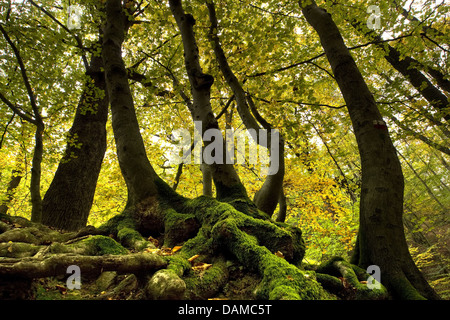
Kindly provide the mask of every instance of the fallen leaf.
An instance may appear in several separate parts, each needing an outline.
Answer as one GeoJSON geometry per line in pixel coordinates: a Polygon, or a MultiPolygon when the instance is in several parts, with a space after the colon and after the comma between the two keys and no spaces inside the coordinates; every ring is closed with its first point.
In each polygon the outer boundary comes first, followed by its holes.
{"type": "Polygon", "coordinates": [[[279,257],[284,259],[284,256],[282,252],[280,251],[278,251],[274,253],[275,255],[279,257]]]}
{"type": "Polygon", "coordinates": [[[172,254],[172,249],[170,248],[164,247],[163,249],[162,247],[159,254],[163,256],[173,255],[172,254]]]}
{"type": "Polygon", "coordinates": [[[196,265],[191,268],[195,271],[204,271],[208,269],[212,266],[212,264],[204,263],[200,263],[196,265]]]}
{"type": "Polygon", "coordinates": [[[160,251],[162,251],[158,248],[147,248],[143,251],[146,252],[154,254],[159,254],[160,251]]]}
{"type": "Polygon", "coordinates": [[[149,236],[148,238],[148,242],[149,241],[157,247],[159,246],[159,241],[151,236],[149,236]]]}

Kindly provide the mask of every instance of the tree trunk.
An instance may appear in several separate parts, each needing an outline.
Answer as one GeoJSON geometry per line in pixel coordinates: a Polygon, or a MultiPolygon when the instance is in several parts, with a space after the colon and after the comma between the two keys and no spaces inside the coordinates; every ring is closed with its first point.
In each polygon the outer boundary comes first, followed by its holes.
{"type": "Polygon", "coordinates": [[[207,1],[210,23],[210,27],[209,38],[213,44],[215,55],[222,73],[228,85],[232,90],[234,95],[239,115],[247,130],[252,130],[257,134],[253,138],[256,143],[268,149],[271,161],[271,166],[276,163],[276,170],[272,170],[267,176],[261,188],[256,192],[253,200],[258,209],[262,210],[271,216],[275,210],[281,195],[285,171],[284,156],[284,141],[280,135],[276,133],[278,143],[274,144],[274,148],[279,152],[275,155],[272,151],[272,139],[274,135],[270,124],[265,121],[258,112],[251,98],[246,96],[244,89],[235,75],[230,66],[223,50],[218,35],[218,30],[219,26],[213,1],[207,1]],[[260,131],[261,127],[258,123],[259,122],[267,132],[267,141],[262,142],[260,131]]]}
{"type": "Polygon", "coordinates": [[[203,195],[210,196],[214,195],[213,194],[212,185],[212,177],[211,170],[208,164],[202,163],[200,167],[202,172],[203,193],[203,195]]]}
{"type": "Polygon", "coordinates": [[[148,159],[136,116],[133,99],[128,82],[127,71],[122,56],[122,51],[121,47],[128,27],[128,19],[125,14],[120,0],[108,0],[106,3],[106,24],[104,28],[103,45],[102,55],[104,64],[107,87],[111,106],[112,124],[120,168],[127,186],[128,194],[128,198],[127,207],[135,205],[144,200],[157,194],[157,189],[154,181],[157,176],[148,159]]]}
{"type": "Polygon", "coordinates": [[[18,186],[22,178],[22,172],[21,170],[16,168],[12,170],[12,175],[7,188],[7,197],[0,206],[0,215],[3,214],[7,214],[8,208],[9,210],[8,204],[12,202],[14,195],[15,190],[18,186]]]}
{"type": "Polygon", "coordinates": [[[60,162],[52,182],[43,199],[43,208],[42,223],[62,230],[76,230],[85,226],[91,209],[100,170],[106,148],[106,124],[108,112],[108,99],[106,93],[106,85],[103,72],[101,72],[102,64],[102,58],[93,56],[87,73],[89,77],[87,81],[76,111],[74,122],[68,134],[68,141],[64,155],[60,162]]]}
{"type": "Polygon", "coordinates": [[[435,86],[433,84],[416,66],[421,64],[417,61],[409,56],[402,57],[398,50],[388,44],[382,42],[382,37],[372,30],[367,30],[367,27],[363,23],[356,21],[351,21],[352,25],[358,30],[364,33],[365,35],[378,41],[378,47],[385,52],[385,58],[391,65],[395,69],[403,75],[410,83],[430,104],[438,113],[439,111],[438,117],[443,117],[448,123],[450,120],[450,113],[448,112],[449,102],[445,94],[435,86]]]}
{"type": "Polygon", "coordinates": [[[41,181],[41,168],[43,152],[43,137],[44,125],[42,121],[36,122],[35,141],[35,145],[33,154],[32,163],[30,185],[30,192],[32,208],[31,219],[34,222],[41,222],[42,216],[42,199],[40,191],[41,181]]]}
{"type": "Polygon", "coordinates": [[[432,288],[431,288],[415,265],[409,253],[405,237],[402,218],[404,182],[401,166],[386,126],[376,105],[375,101],[330,14],[309,1],[299,1],[303,13],[308,22],[317,32],[345,101],[349,112],[358,145],[362,166],[362,181],[360,207],[360,225],[354,261],[362,268],[366,268],[370,265],[378,265],[381,270],[381,282],[396,295],[402,298],[439,298],[432,288]]]}
{"type": "MultiPolygon", "coordinates": [[[[200,65],[198,48],[193,29],[195,22],[193,16],[189,14],[185,14],[180,0],[169,0],[171,10],[182,36],[184,52],[185,67],[189,78],[193,100],[192,108],[190,110],[193,120],[201,122],[202,127],[201,130],[197,129],[204,138],[204,132],[210,129],[219,129],[218,123],[214,116],[212,111],[210,97],[211,87],[214,81],[212,76],[204,73],[200,65]]],[[[221,163],[214,162],[210,163],[211,172],[216,189],[216,195],[218,199],[247,198],[247,194],[245,188],[242,184],[233,166],[226,161],[227,156],[225,140],[221,134],[219,138],[215,136],[214,144],[222,146],[220,150],[214,149],[221,154],[215,156],[221,163]]],[[[209,141],[204,141],[206,149],[212,143],[209,141]]]]}

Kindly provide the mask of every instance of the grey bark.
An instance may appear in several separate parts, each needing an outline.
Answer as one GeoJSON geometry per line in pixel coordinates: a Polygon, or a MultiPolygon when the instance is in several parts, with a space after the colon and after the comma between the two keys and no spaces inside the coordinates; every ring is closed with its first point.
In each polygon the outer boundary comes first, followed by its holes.
{"type": "MultiPolygon", "coordinates": [[[[263,125],[264,129],[270,132],[272,128],[260,115],[257,111],[251,97],[247,96],[241,84],[233,72],[229,64],[221,45],[220,40],[217,34],[219,28],[214,3],[210,0],[207,4],[209,13],[210,23],[210,30],[209,37],[213,44],[215,55],[222,73],[234,95],[239,115],[247,130],[255,130],[257,136],[253,137],[256,143],[262,145],[259,132],[261,128],[257,120],[263,125]],[[253,111],[254,115],[250,112],[253,111]]],[[[272,160],[278,162],[279,166],[276,172],[267,176],[262,186],[255,195],[253,201],[258,208],[271,216],[275,210],[281,195],[285,170],[284,159],[284,140],[280,137],[278,145],[278,158],[273,160],[274,154],[269,154],[272,160]]],[[[266,147],[271,151],[272,147],[271,136],[269,135],[266,147]]]]}
{"type": "Polygon", "coordinates": [[[147,157],[143,141],[140,133],[133,100],[128,81],[128,73],[122,58],[122,45],[128,25],[128,19],[125,14],[120,0],[108,0],[106,3],[106,23],[104,27],[102,56],[104,65],[107,87],[111,108],[112,120],[112,124],[120,168],[127,186],[128,194],[128,201],[127,206],[132,206],[144,200],[157,194],[157,189],[155,183],[157,176],[147,157]]]}

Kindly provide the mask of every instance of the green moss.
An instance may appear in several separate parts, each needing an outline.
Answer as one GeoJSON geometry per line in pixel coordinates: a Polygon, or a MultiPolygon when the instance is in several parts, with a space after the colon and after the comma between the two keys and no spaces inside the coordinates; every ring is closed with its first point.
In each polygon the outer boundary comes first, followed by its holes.
{"type": "Polygon", "coordinates": [[[421,295],[407,279],[403,276],[399,276],[399,277],[391,279],[390,283],[394,292],[395,297],[404,300],[426,300],[426,298],[421,295]]]}
{"type": "Polygon", "coordinates": [[[190,272],[188,277],[184,278],[187,288],[190,293],[192,299],[204,299],[208,298],[212,296],[221,290],[221,288],[225,285],[228,278],[228,273],[224,262],[218,262],[217,263],[213,263],[212,267],[204,271],[198,272],[190,272]]]}
{"type": "Polygon", "coordinates": [[[330,278],[325,277],[325,273],[333,277],[343,277],[353,290],[355,294],[355,299],[360,300],[377,300],[386,299],[388,295],[387,289],[381,284],[379,289],[373,288],[364,283],[359,282],[362,281],[366,281],[369,276],[364,270],[351,264],[340,257],[334,257],[329,260],[321,264],[315,271],[324,275],[321,275],[322,281],[326,282],[328,286],[338,287],[334,280],[330,280],[330,278]]]}
{"type": "Polygon", "coordinates": [[[321,263],[317,268],[316,271],[318,273],[328,274],[335,277],[340,277],[342,276],[339,271],[335,266],[334,263],[338,261],[343,261],[345,260],[341,257],[335,256],[337,257],[333,257],[326,261],[321,263]]]}
{"type": "Polygon", "coordinates": [[[270,292],[269,299],[270,300],[299,300],[300,298],[299,294],[296,291],[293,287],[284,285],[280,285],[270,292]]]}
{"type": "Polygon", "coordinates": [[[183,276],[185,272],[189,271],[191,268],[191,264],[187,261],[188,258],[186,254],[182,254],[178,253],[175,255],[169,256],[165,257],[165,258],[168,263],[167,269],[169,269],[173,271],[177,274],[177,276],[181,277],[183,276]]]}
{"type": "Polygon", "coordinates": [[[262,280],[257,289],[257,299],[266,299],[277,298],[284,299],[320,299],[325,296],[322,288],[315,279],[309,276],[306,277],[300,269],[283,259],[276,256],[265,247],[259,245],[255,237],[249,235],[242,231],[238,228],[234,219],[230,218],[216,224],[212,233],[217,236],[216,241],[227,247],[243,265],[250,269],[258,271],[262,276],[262,280]]]}
{"type": "Polygon", "coordinates": [[[240,183],[234,184],[236,185],[228,186],[224,185],[216,181],[214,181],[214,182],[216,189],[217,198],[221,201],[225,202],[236,199],[241,199],[250,200],[248,197],[245,187],[240,183]]]}
{"type": "Polygon", "coordinates": [[[200,228],[198,221],[194,214],[187,214],[179,213],[172,209],[168,209],[164,211],[165,241],[163,246],[172,247],[185,241],[193,237],[197,233],[200,228]]]}
{"type": "Polygon", "coordinates": [[[149,242],[145,240],[139,232],[134,229],[129,228],[125,227],[120,229],[117,234],[118,240],[126,246],[134,249],[138,251],[145,249],[149,244],[149,242]]]}
{"type": "Polygon", "coordinates": [[[92,236],[83,241],[88,247],[91,255],[103,255],[107,254],[116,255],[127,254],[129,250],[127,250],[113,239],[112,238],[100,235],[92,236]]]}
{"type": "Polygon", "coordinates": [[[252,207],[246,199],[230,200],[230,203],[223,203],[209,197],[201,197],[186,201],[185,211],[195,215],[202,224],[202,227],[195,238],[186,242],[183,249],[198,255],[199,249],[204,251],[222,249],[233,254],[239,262],[249,270],[259,273],[262,279],[257,289],[257,298],[262,299],[320,299],[326,296],[323,289],[313,276],[307,275],[294,265],[283,259],[276,256],[273,252],[280,251],[286,254],[286,258],[296,264],[300,264],[304,254],[305,249],[300,229],[283,224],[275,224],[257,210],[252,207]]]}
{"type": "Polygon", "coordinates": [[[138,251],[150,246],[150,242],[145,239],[136,229],[136,224],[134,219],[130,216],[130,212],[134,209],[127,208],[120,214],[114,217],[98,228],[102,233],[116,234],[118,239],[120,243],[127,247],[132,248],[138,251]]]}
{"type": "Polygon", "coordinates": [[[18,258],[29,257],[34,255],[38,252],[41,247],[33,244],[21,242],[6,242],[4,243],[0,243],[0,257],[11,257],[18,258]]]}

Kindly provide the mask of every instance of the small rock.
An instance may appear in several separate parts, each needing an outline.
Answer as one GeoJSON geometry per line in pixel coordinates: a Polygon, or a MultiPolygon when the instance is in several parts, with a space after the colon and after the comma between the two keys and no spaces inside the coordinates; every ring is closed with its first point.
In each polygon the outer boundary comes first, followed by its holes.
{"type": "Polygon", "coordinates": [[[115,280],[117,276],[117,272],[113,271],[105,271],[100,275],[96,281],[96,284],[97,288],[100,292],[105,291],[113,285],[115,280]]]}
{"type": "Polygon", "coordinates": [[[179,300],[184,298],[185,293],[186,289],[186,285],[184,281],[178,277],[175,272],[171,270],[164,269],[156,272],[151,278],[147,284],[146,288],[147,298],[155,300],[179,300]]]}
{"type": "Polygon", "coordinates": [[[121,297],[125,297],[125,298],[131,294],[134,289],[135,291],[138,287],[138,281],[137,277],[133,274],[130,274],[125,277],[117,286],[112,293],[116,296],[121,297]]]}

